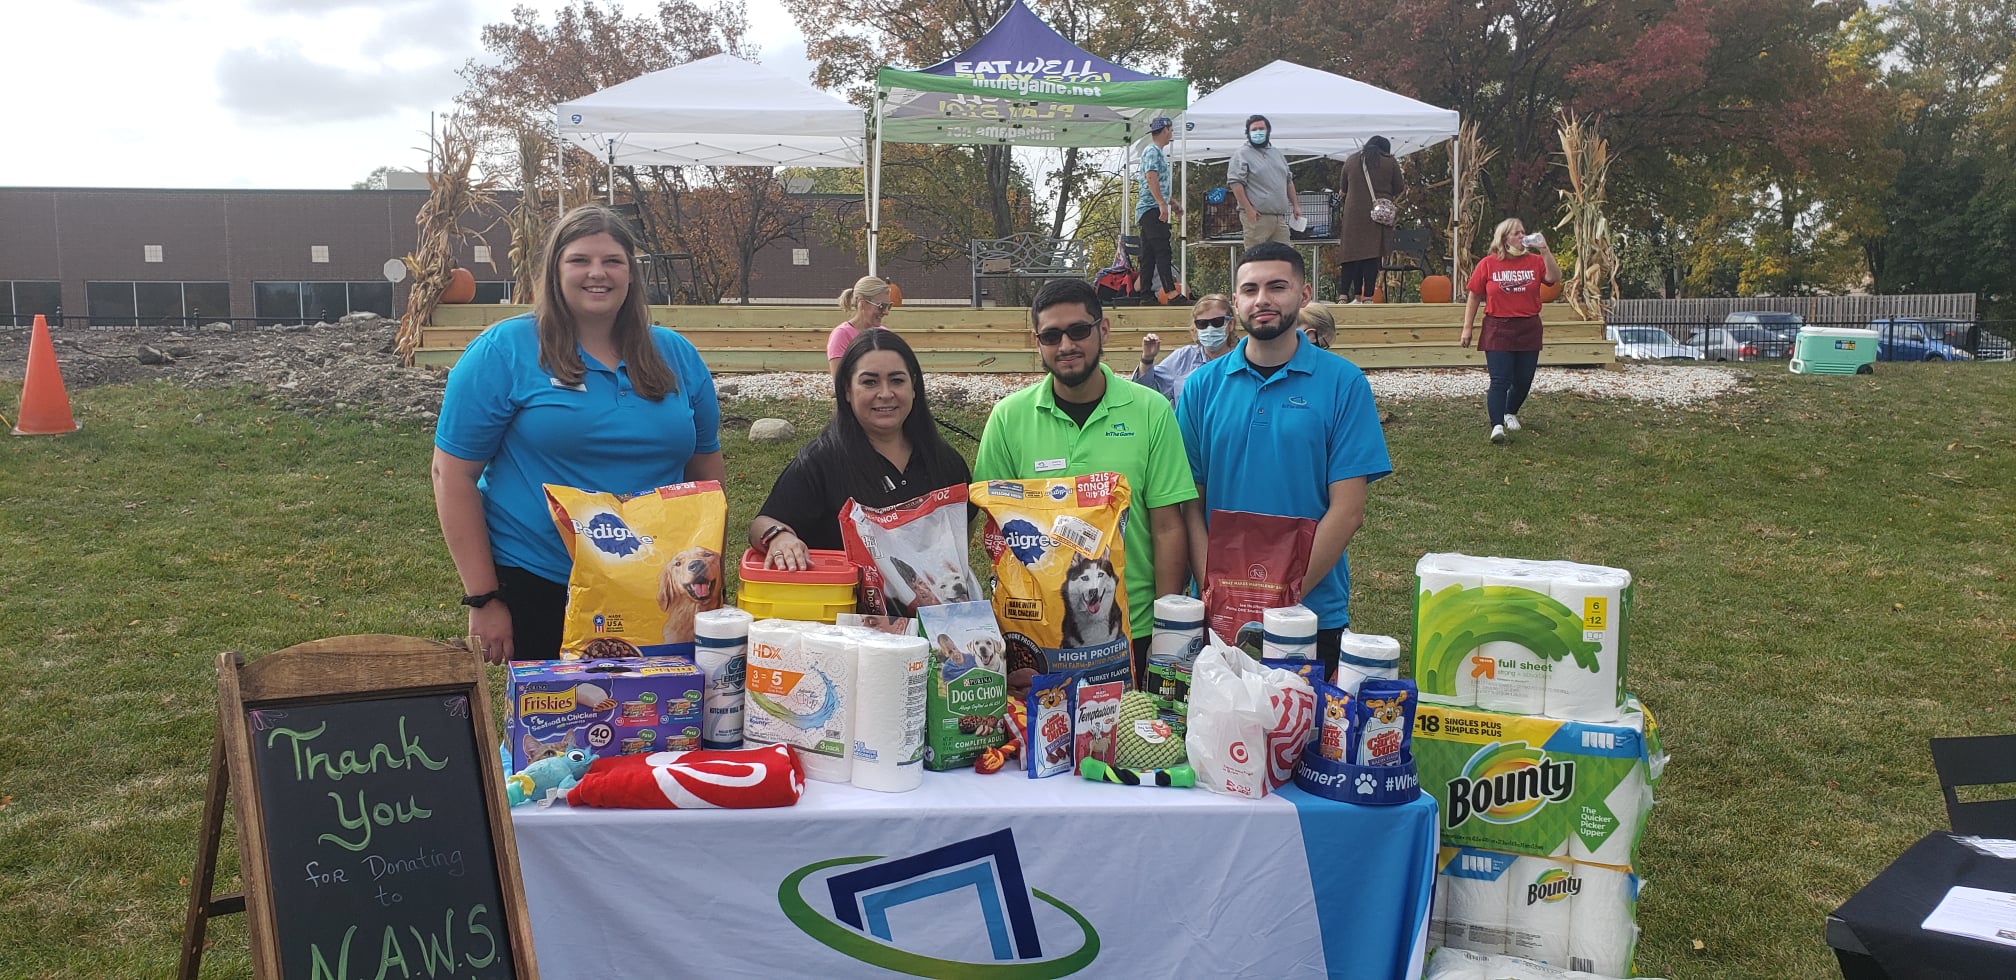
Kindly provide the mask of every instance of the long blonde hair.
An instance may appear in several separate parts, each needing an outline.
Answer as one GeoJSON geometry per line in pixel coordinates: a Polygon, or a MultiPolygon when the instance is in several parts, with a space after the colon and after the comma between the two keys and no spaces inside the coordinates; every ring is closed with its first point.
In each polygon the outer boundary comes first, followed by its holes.
{"type": "Polygon", "coordinates": [[[561,291],[560,257],[566,246],[579,239],[602,233],[610,234],[632,262],[628,291],[616,316],[611,338],[635,391],[654,402],[677,390],[678,376],[660,354],[652,338],[652,323],[643,280],[634,263],[639,243],[626,222],[614,211],[602,205],[585,205],[569,211],[548,233],[535,286],[534,312],[539,344],[539,363],[559,384],[581,384],[586,370],[578,348],[578,324],[561,291]]]}
{"type": "Polygon", "coordinates": [[[1515,225],[1523,228],[1523,221],[1517,218],[1506,218],[1497,224],[1494,230],[1489,254],[1501,260],[1505,260],[1512,257],[1504,242],[1505,236],[1515,225]]]}
{"type": "Polygon", "coordinates": [[[854,311],[860,301],[887,303],[890,291],[889,282],[874,276],[863,276],[853,286],[843,291],[838,298],[838,305],[842,310],[854,311]]]}

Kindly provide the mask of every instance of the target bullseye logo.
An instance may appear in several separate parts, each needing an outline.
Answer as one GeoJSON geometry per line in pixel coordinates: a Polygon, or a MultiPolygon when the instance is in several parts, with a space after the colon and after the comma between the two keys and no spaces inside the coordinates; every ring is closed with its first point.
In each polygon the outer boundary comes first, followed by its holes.
{"type": "Polygon", "coordinates": [[[1243,741],[1231,743],[1228,752],[1233,762],[1242,764],[1247,762],[1249,757],[1248,753],[1243,741]]]}

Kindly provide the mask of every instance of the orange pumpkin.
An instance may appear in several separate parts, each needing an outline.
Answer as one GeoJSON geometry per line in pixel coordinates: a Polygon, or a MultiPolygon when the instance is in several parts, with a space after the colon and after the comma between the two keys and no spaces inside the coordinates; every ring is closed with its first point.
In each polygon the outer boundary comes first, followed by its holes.
{"type": "Polygon", "coordinates": [[[1563,287],[1561,282],[1550,283],[1541,283],[1540,298],[1543,303],[1559,301],[1563,293],[1563,287]]]}
{"type": "Polygon", "coordinates": [[[440,302],[447,304],[464,304],[472,301],[475,294],[475,281],[473,275],[469,270],[457,267],[450,272],[450,283],[440,297],[440,302]]]}
{"type": "Polygon", "coordinates": [[[889,296],[888,301],[892,308],[902,306],[903,302],[903,295],[900,287],[895,281],[888,281],[889,296]]]}
{"type": "Polygon", "coordinates": [[[1453,293],[1453,284],[1450,277],[1442,275],[1431,275],[1423,278],[1420,284],[1420,301],[1424,303],[1447,303],[1451,301],[1453,293]]]}

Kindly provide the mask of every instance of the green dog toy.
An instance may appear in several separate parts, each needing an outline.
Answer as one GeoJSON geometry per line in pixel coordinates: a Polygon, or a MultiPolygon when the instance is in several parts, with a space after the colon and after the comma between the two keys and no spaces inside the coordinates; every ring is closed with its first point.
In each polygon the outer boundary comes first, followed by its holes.
{"type": "Polygon", "coordinates": [[[1081,760],[1079,770],[1081,775],[1089,780],[1132,786],[1155,786],[1185,788],[1196,786],[1196,775],[1193,769],[1187,765],[1180,765],[1165,769],[1149,769],[1137,770],[1108,765],[1095,758],[1081,760]]]}

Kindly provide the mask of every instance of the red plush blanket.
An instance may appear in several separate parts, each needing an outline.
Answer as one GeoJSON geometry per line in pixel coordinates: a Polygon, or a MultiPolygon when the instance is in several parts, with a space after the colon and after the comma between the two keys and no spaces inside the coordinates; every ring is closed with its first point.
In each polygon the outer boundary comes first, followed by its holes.
{"type": "Polygon", "coordinates": [[[768,808],[794,805],[803,791],[805,780],[801,764],[790,746],[772,745],[764,748],[651,753],[596,759],[578,785],[569,791],[566,798],[569,805],[617,808],[768,808]]]}

